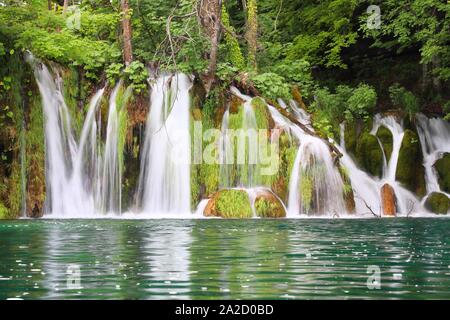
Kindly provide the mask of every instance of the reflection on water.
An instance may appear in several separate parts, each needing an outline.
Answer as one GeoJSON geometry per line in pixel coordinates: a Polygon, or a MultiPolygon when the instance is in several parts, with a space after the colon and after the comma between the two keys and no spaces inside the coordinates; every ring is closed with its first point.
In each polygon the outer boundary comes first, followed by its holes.
{"type": "Polygon", "coordinates": [[[29,220],[0,222],[0,299],[13,298],[36,299],[76,298],[141,299],[187,299],[258,298],[265,299],[342,298],[450,298],[450,220],[446,219],[403,219],[331,220],[193,220],[29,220]],[[368,266],[378,266],[381,271],[381,286],[379,290],[367,288],[368,266]],[[70,272],[74,266],[80,270],[79,286],[72,285],[70,272]]]}

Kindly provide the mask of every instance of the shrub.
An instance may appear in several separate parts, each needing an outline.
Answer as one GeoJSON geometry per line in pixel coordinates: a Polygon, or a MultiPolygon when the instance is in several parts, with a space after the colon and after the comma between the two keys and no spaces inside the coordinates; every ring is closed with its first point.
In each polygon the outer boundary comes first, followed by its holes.
{"type": "Polygon", "coordinates": [[[420,111],[420,106],[419,101],[414,94],[398,84],[396,83],[389,88],[390,97],[392,102],[395,107],[400,107],[406,111],[409,115],[411,119],[416,113],[420,111]]]}

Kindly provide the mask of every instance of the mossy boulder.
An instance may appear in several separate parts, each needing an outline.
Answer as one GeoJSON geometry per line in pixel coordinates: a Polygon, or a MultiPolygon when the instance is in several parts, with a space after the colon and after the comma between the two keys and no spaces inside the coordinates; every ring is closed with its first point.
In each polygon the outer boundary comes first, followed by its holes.
{"type": "Polygon", "coordinates": [[[380,141],[383,147],[384,153],[385,151],[386,160],[389,161],[392,153],[393,147],[393,138],[392,134],[390,130],[383,126],[380,126],[377,131],[376,135],[380,141]]]}
{"type": "Polygon", "coordinates": [[[381,148],[376,137],[368,132],[363,132],[360,136],[357,141],[356,150],[356,157],[360,166],[369,173],[374,176],[381,176],[382,173],[383,155],[381,148]]]}
{"type": "Polygon", "coordinates": [[[425,207],[432,212],[438,214],[445,214],[449,211],[450,205],[450,200],[445,194],[436,192],[432,192],[428,197],[425,203],[425,207]]]}
{"type": "Polygon", "coordinates": [[[210,216],[226,218],[251,218],[253,214],[247,192],[243,190],[231,189],[225,189],[215,193],[209,201],[204,211],[204,216],[210,216]]]}
{"type": "Polygon", "coordinates": [[[409,129],[406,128],[399,153],[398,165],[397,163],[396,179],[403,184],[406,188],[420,196],[424,196],[426,192],[424,168],[422,164],[423,160],[422,152],[420,142],[417,133],[409,129]]]}
{"type": "Polygon", "coordinates": [[[439,183],[442,190],[448,193],[450,193],[450,153],[445,153],[443,157],[435,162],[434,167],[438,173],[439,183]]]}
{"type": "Polygon", "coordinates": [[[256,197],[254,207],[255,205],[256,216],[263,218],[279,218],[286,217],[286,212],[282,203],[272,192],[268,191],[259,192],[256,197]]]}
{"type": "Polygon", "coordinates": [[[339,165],[339,171],[341,176],[344,183],[343,198],[344,196],[345,205],[347,213],[351,214],[356,212],[355,211],[356,207],[353,189],[351,183],[348,173],[346,169],[346,168],[341,165],[339,165]]]}

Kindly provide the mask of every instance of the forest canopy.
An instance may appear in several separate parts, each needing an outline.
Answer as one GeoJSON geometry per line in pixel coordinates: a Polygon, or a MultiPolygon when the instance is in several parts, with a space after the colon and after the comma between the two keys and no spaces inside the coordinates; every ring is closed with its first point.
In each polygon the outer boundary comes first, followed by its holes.
{"type": "MultiPolygon", "coordinates": [[[[206,91],[217,85],[225,86],[235,81],[248,81],[264,95],[273,99],[290,96],[290,85],[297,85],[308,104],[315,105],[324,115],[335,109],[332,114],[360,117],[372,109],[372,89],[377,96],[377,110],[391,106],[390,87],[399,86],[416,97],[422,109],[445,114],[449,111],[447,87],[450,77],[450,5],[447,0],[402,0],[368,1],[346,0],[305,1],[291,0],[202,0],[59,0],[1,0],[0,5],[0,56],[4,63],[13,55],[28,50],[39,58],[78,68],[86,78],[94,82],[105,78],[112,81],[121,75],[134,84],[138,91],[145,86],[148,66],[162,70],[177,70],[198,75],[203,81],[206,91]],[[338,102],[327,101],[352,90],[363,90],[368,102],[355,108],[344,103],[340,106],[329,106],[338,102]],[[370,28],[368,21],[373,13],[367,10],[371,4],[380,8],[380,24],[378,28],[370,28]]],[[[336,100],[346,99],[343,95],[336,100]]],[[[403,104],[406,109],[413,107],[403,104]]]]}

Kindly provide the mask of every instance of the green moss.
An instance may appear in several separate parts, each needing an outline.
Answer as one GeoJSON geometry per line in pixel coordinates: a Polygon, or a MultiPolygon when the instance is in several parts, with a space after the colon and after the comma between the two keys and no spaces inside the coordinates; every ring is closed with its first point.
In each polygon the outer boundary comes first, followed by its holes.
{"type": "Polygon", "coordinates": [[[216,202],[216,209],[219,215],[224,218],[252,218],[252,211],[247,193],[242,190],[237,190],[232,189],[220,191],[217,197],[216,202]]]}
{"type": "Polygon", "coordinates": [[[344,185],[343,192],[343,196],[345,201],[347,213],[354,213],[355,209],[355,202],[353,189],[352,187],[350,178],[346,167],[339,165],[339,171],[343,181],[344,185]]]}
{"type": "Polygon", "coordinates": [[[383,156],[382,151],[376,137],[367,132],[363,132],[357,140],[356,149],[356,157],[360,166],[372,175],[375,176],[381,176],[382,170],[383,156]]]}
{"type": "Polygon", "coordinates": [[[351,153],[354,154],[356,153],[357,137],[358,139],[357,129],[355,125],[353,124],[346,124],[345,127],[345,131],[344,138],[346,150],[351,153]]]}
{"type": "Polygon", "coordinates": [[[286,213],[283,206],[281,202],[273,196],[268,197],[260,197],[255,200],[255,209],[257,217],[266,218],[278,218],[285,217],[286,213]]]}
{"type": "Polygon", "coordinates": [[[234,32],[234,28],[231,26],[227,9],[226,8],[224,3],[222,6],[222,22],[226,29],[224,33],[225,41],[228,51],[228,58],[233,65],[235,67],[241,70],[245,68],[245,61],[239,46],[237,39],[232,35],[234,32]]]}
{"type": "Polygon", "coordinates": [[[434,166],[438,174],[439,179],[439,183],[442,190],[448,193],[450,193],[450,153],[445,153],[443,157],[441,159],[437,160],[434,166]]]}
{"type": "Polygon", "coordinates": [[[436,192],[432,192],[428,197],[425,203],[425,207],[432,212],[438,214],[447,214],[448,211],[450,207],[450,199],[444,194],[436,192]]]}
{"type": "Polygon", "coordinates": [[[269,111],[267,107],[267,105],[263,99],[259,97],[252,99],[251,104],[254,110],[258,130],[259,129],[269,129],[269,122],[270,124],[269,118],[271,117],[269,111]]]}
{"type": "Polygon", "coordinates": [[[403,184],[406,188],[420,196],[424,195],[426,191],[424,173],[422,153],[418,136],[416,132],[415,132],[406,128],[400,150],[396,174],[396,179],[403,184]]]}
{"type": "Polygon", "coordinates": [[[383,126],[380,126],[376,133],[376,135],[380,141],[383,147],[386,157],[386,159],[388,162],[392,153],[393,145],[393,138],[392,134],[390,130],[383,126]]]}
{"type": "Polygon", "coordinates": [[[46,194],[45,193],[45,187],[46,183],[45,178],[45,146],[44,125],[43,112],[40,97],[36,94],[31,97],[30,102],[30,109],[28,127],[25,135],[26,145],[26,152],[27,194],[27,214],[30,215],[34,207],[39,208],[41,214],[43,209],[46,194]]]}
{"type": "Polygon", "coordinates": [[[311,176],[306,170],[302,170],[301,175],[301,182],[299,185],[300,190],[299,190],[303,207],[306,212],[309,212],[312,206],[313,194],[313,187],[314,189],[313,181],[311,176]]]}
{"type": "Polygon", "coordinates": [[[9,217],[9,212],[8,208],[3,205],[5,204],[0,203],[0,219],[8,219],[9,217]]]}

